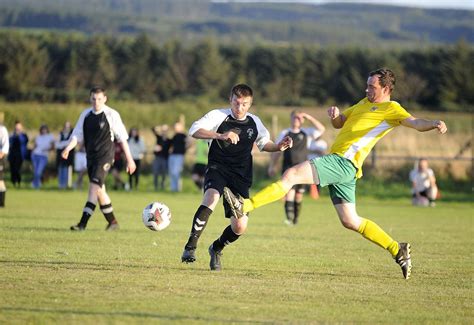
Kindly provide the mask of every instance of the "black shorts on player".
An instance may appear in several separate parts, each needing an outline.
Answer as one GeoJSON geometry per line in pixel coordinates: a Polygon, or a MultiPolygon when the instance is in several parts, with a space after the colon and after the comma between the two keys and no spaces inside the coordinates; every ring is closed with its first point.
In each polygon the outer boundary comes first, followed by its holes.
{"type": "Polygon", "coordinates": [[[100,186],[104,185],[104,182],[108,172],[110,169],[113,163],[113,159],[107,158],[103,158],[96,161],[89,161],[87,162],[87,166],[88,174],[90,182],[94,183],[100,186]]]}
{"type": "MultiPolygon", "coordinates": [[[[209,165],[206,172],[204,186],[204,192],[210,188],[217,190],[222,197],[224,187],[227,187],[232,190],[233,193],[240,194],[244,198],[249,198],[249,189],[251,185],[246,182],[241,180],[239,176],[228,172],[224,166],[214,165],[209,165]]],[[[230,207],[226,200],[223,200],[225,215],[226,218],[230,218],[232,214],[230,207]]]]}

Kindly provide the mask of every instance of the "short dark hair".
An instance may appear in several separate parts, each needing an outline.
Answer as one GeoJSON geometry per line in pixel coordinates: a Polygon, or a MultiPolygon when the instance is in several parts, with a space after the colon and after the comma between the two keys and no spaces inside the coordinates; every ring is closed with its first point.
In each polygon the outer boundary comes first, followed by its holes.
{"type": "Polygon", "coordinates": [[[238,84],[234,86],[233,86],[231,90],[230,97],[231,97],[234,95],[239,98],[244,97],[253,97],[253,91],[251,87],[245,84],[238,84]]]}
{"type": "Polygon", "coordinates": [[[99,86],[95,86],[90,89],[90,95],[94,94],[103,93],[105,96],[106,92],[105,88],[99,86]]]}
{"type": "Polygon", "coordinates": [[[390,92],[392,92],[395,86],[396,81],[395,74],[390,69],[386,68],[380,68],[369,73],[369,77],[376,76],[380,77],[379,78],[379,82],[382,87],[384,87],[388,86],[390,90],[390,92]]]}

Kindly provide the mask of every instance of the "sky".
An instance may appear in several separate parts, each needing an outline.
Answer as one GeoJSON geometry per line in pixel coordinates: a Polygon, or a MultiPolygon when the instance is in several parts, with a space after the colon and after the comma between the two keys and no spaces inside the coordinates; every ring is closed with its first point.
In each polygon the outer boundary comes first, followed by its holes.
{"type": "MultiPolygon", "coordinates": [[[[432,8],[440,8],[463,9],[474,10],[474,0],[383,0],[385,1],[377,0],[336,0],[332,1],[328,0],[237,0],[239,2],[283,2],[290,3],[288,2],[311,3],[327,3],[344,2],[361,3],[395,5],[415,7],[432,8]]],[[[230,2],[235,0],[217,0],[223,2],[230,2]]]]}

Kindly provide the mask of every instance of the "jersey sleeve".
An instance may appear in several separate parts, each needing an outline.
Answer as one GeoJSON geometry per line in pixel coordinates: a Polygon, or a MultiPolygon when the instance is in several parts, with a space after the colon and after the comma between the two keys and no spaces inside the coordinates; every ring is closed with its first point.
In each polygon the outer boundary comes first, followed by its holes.
{"type": "Polygon", "coordinates": [[[75,139],[79,142],[83,142],[84,141],[84,137],[83,130],[84,120],[87,115],[91,110],[92,109],[86,109],[86,110],[82,112],[74,128],[72,133],[71,138],[77,138],[75,139]]]}
{"type": "Polygon", "coordinates": [[[120,115],[117,111],[113,110],[111,110],[112,124],[111,126],[114,134],[114,136],[117,140],[119,142],[127,141],[129,136],[124,124],[121,119],[120,115]]]}
{"type": "Polygon", "coordinates": [[[216,132],[219,126],[225,119],[230,113],[230,109],[216,109],[210,111],[202,117],[194,122],[191,126],[188,133],[192,137],[194,133],[200,129],[203,129],[216,132]]]}
{"type": "Polygon", "coordinates": [[[255,142],[260,151],[262,151],[264,147],[270,140],[270,134],[261,121],[257,116],[253,115],[252,116],[255,121],[258,133],[257,137],[255,141],[255,142]]]}
{"type": "Polygon", "coordinates": [[[0,140],[1,138],[0,148],[1,152],[5,154],[8,154],[9,150],[9,136],[6,127],[2,126],[0,128],[0,140]]]}
{"type": "Polygon", "coordinates": [[[398,126],[404,120],[412,116],[411,115],[411,114],[406,111],[400,104],[396,102],[392,102],[385,118],[390,125],[394,126],[398,126]]]}

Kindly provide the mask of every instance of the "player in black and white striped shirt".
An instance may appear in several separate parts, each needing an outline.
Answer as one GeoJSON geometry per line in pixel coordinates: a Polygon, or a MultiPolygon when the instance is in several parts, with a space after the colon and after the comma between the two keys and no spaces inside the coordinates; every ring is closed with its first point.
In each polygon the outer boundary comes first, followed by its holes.
{"type": "MultiPolygon", "coordinates": [[[[270,140],[269,133],[257,116],[248,113],[253,101],[253,90],[245,84],[238,84],[231,89],[230,102],[231,107],[212,110],[200,119],[194,122],[189,131],[190,135],[198,139],[207,139],[209,143],[208,163],[204,183],[204,197],[194,216],[190,235],[182,256],[182,262],[191,263],[195,261],[195,251],[199,238],[203,231],[211,214],[215,208],[223,191],[224,187],[230,188],[234,193],[238,193],[245,198],[249,198],[249,190],[252,183],[252,151],[254,144],[262,151],[272,152],[285,150],[291,146],[292,142],[290,138],[285,138],[277,144],[270,140]]],[[[221,270],[220,260],[221,252],[225,246],[237,240],[246,231],[248,220],[247,214],[241,218],[233,217],[228,204],[224,201],[225,216],[230,219],[230,225],[224,229],[222,234],[209,248],[211,270],[221,270]]]]}
{"type": "Polygon", "coordinates": [[[83,111],[80,116],[73,131],[70,141],[62,153],[62,158],[67,159],[70,151],[76,146],[78,142],[83,142],[86,150],[88,175],[90,181],[88,198],[83,210],[82,216],[80,222],[76,225],[71,226],[71,231],[80,231],[85,230],[88,220],[92,215],[97,203],[100,203],[100,208],[108,223],[106,230],[115,230],[119,228],[117,221],[114,215],[111,200],[106,191],[104,180],[114,160],[114,138],[122,145],[127,162],[127,172],[131,174],[135,171],[136,166],[130,152],[127,140],[128,134],[124,125],[118,112],[106,105],[107,97],[104,89],[99,87],[91,88],[90,97],[91,107],[83,111]]]}

